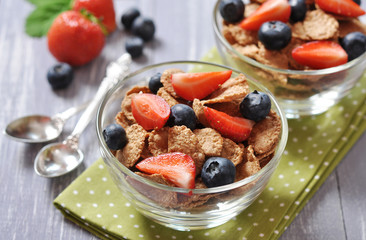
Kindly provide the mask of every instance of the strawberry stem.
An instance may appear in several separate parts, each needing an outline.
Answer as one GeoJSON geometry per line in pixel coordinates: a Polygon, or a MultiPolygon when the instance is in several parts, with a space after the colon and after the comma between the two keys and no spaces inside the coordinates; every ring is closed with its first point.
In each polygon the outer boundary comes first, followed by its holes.
{"type": "Polygon", "coordinates": [[[108,34],[108,32],[105,26],[102,22],[101,20],[96,17],[91,13],[84,8],[80,10],[80,13],[92,22],[98,24],[100,27],[104,35],[107,36],[108,34]]]}

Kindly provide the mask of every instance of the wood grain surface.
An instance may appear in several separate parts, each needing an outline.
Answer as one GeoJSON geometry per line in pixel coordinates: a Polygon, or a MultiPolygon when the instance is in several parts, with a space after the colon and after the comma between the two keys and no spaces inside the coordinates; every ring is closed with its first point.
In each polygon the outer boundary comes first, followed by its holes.
{"type": "MultiPolygon", "coordinates": [[[[36,113],[43,114],[54,114],[67,108],[85,102],[93,97],[104,74],[106,65],[124,52],[124,42],[129,33],[125,32],[121,27],[109,37],[101,55],[89,64],[75,69],[75,77],[71,86],[66,90],[52,91],[46,79],[46,70],[56,62],[48,51],[46,38],[31,38],[24,33],[25,18],[34,7],[25,0],[0,0],[0,101],[1,105],[0,118],[0,126],[2,131],[8,122],[17,117],[36,113]]],[[[2,134],[0,138],[0,239],[98,239],[64,218],[52,204],[53,199],[67,187],[76,177],[100,156],[97,143],[94,122],[92,122],[80,138],[80,146],[85,154],[85,161],[77,170],[66,176],[53,179],[47,179],[37,176],[33,170],[34,158],[44,144],[24,144],[10,140],[2,134]]],[[[280,239],[284,240],[307,239],[345,239],[366,240],[366,193],[365,189],[366,179],[366,135],[365,133],[289,227],[280,239]]],[[[173,60],[198,60],[215,45],[211,19],[214,0],[143,0],[139,1],[125,0],[116,0],[115,5],[118,22],[123,11],[132,6],[138,7],[143,15],[150,17],[155,21],[157,27],[156,38],[145,47],[143,56],[133,62],[132,70],[154,63],[173,60]]],[[[71,132],[78,118],[77,115],[68,121],[60,140],[71,132]]]]}

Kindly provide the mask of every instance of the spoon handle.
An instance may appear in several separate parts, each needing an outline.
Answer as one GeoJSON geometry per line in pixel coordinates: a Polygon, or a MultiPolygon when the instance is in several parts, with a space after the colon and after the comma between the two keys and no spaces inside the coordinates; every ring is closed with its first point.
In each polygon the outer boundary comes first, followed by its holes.
{"type": "Polygon", "coordinates": [[[76,125],[74,130],[71,134],[69,138],[78,138],[83,131],[95,115],[96,110],[102,98],[108,91],[110,89],[120,80],[126,77],[129,71],[129,66],[131,62],[131,56],[125,52],[116,62],[111,62],[107,67],[106,76],[101,83],[99,88],[95,96],[80,118],[76,125]]]}

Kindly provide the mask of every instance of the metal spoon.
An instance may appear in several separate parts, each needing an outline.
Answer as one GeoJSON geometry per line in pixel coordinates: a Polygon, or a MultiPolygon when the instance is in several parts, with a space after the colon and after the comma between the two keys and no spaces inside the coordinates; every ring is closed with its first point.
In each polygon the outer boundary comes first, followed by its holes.
{"type": "Polygon", "coordinates": [[[107,68],[107,75],[101,83],[96,95],[80,118],[73,132],[62,142],[49,144],[42,148],[35,158],[34,169],[37,174],[43,177],[48,177],[48,178],[61,176],[75,169],[83,161],[84,155],[78,146],[78,141],[81,134],[93,117],[100,102],[105,93],[121,79],[127,76],[127,75],[131,61],[131,56],[128,54],[124,54],[115,62],[111,62],[107,68]]]}
{"type": "Polygon", "coordinates": [[[77,113],[86,108],[89,103],[86,103],[79,106],[74,107],[70,108],[64,112],[58,113],[51,117],[43,115],[32,115],[23,117],[16,119],[9,123],[3,133],[7,136],[16,141],[28,143],[38,143],[47,142],[56,139],[60,135],[62,131],[66,121],[72,116],[77,113]]]}

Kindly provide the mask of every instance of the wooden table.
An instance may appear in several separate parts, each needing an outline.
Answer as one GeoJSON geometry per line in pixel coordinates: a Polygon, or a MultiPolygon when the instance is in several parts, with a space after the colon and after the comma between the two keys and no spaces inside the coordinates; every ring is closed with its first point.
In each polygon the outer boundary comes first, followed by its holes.
{"type": "MultiPolygon", "coordinates": [[[[1,129],[14,118],[35,113],[52,114],[84,102],[93,97],[104,74],[106,65],[124,52],[124,40],[129,34],[121,28],[108,37],[102,54],[89,64],[76,69],[74,81],[68,89],[56,92],[51,90],[46,78],[47,69],[56,62],[48,51],[46,38],[37,39],[28,37],[24,32],[24,23],[33,6],[24,0],[0,0],[0,100],[2,108],[0,114],[1,129]]],[[[67,187],[82,171],[93,163],[100,156],[97,145],[94,123],[91,123],[81,137],[80,144],[85,154],[85,164],[67,176],[51,179],[41,178],[33,172],[34,157],[44,144],[25,144],[12,141],[2,135],[0,139],[0,152],[1,156],[0,173],[1,192],[0,197],[0,239],[97,239],[93,235],[64,219],[60,212],[52,205],[53,199],[67,187]]],[[[364,186],[366,182],[366,133],[361,138],[302,211],[281,237],[282,240],[305,239],[366,239],[366,192],[364,186]]],[[[182,0],[178,1],[164,0],[143,0],[139,1],[125,0],[117,0],[115,4],[118,20],[123,11],[132,6],[137,6],[143,14],[154,19],[157,27],[156,38],[145,47],[144,56],[134,61],[132,68],[136,69],[154,63],[173,60],[198,60],[215,45],[211,19],[214,0],[182,0]]],[[[67,122],[63,137],[69,135],[79,117],[74,117],[67,122]]]]}

